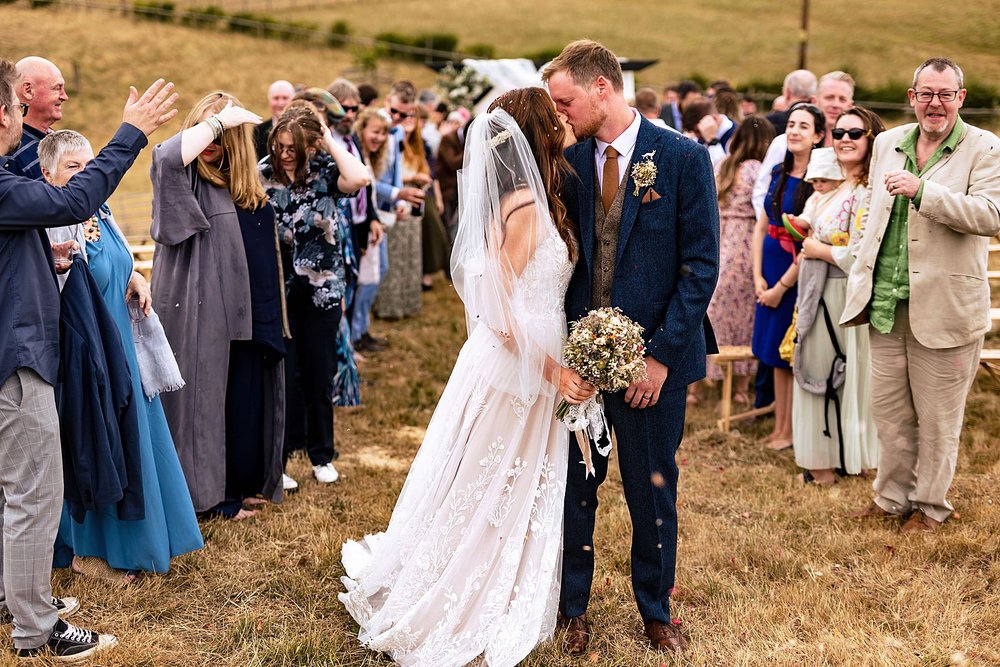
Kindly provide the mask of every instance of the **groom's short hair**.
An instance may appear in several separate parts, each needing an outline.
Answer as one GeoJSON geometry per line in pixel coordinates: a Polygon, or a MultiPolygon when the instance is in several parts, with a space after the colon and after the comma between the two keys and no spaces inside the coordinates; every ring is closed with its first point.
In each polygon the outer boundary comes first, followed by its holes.
{"type": "Polygon", "coordinates": [[[608,49],[598,42],[590,40],[578,40],[567,45],[560,54],[545,67],[542,73],[542,78],[545,82],[558,71],[566,71],[577,85],[584,87],[591,87],[599,76],[603,76],[612,86],[615,91],[621,92],[624,88],[622,70],[618,58],[608,49]]]}

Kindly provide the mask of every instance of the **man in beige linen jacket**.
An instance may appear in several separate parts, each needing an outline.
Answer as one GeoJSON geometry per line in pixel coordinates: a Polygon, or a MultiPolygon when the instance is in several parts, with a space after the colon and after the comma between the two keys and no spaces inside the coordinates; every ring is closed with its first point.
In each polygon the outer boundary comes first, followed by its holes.
{"type": "Polygon", "coordinates": [[[985,334],[990,330],[990,295],[987,275],[988,239],[1000,232],[1000,140],[995,134],[965,124],[958,114],[966,93],[961,69],[951,60],[933,57],[918,68],[908,95],[918,121],[880,134],[874,142],[870,182],[870,204],[848,285],[842,325],[870,324],[872,365],[872,414],[879,432],[880,450],[875,500],[855,517],[894,515],[908,517],[901,531],[935,530],[954,509],[945,497],[954,474],[967,394],[974,379],[985,334]]]}

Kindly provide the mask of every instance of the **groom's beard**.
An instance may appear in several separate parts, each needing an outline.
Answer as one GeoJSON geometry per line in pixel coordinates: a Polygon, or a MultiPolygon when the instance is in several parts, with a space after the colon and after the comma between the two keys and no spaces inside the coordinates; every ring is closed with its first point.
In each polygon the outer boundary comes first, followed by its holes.
{"type": "Polygon", "coordinates": [[[571,126],[578,142],[596,136],[607,119],[608,113],[595,102],[591,107],[591,113],[587,123],[575,126],[571,126]]]}

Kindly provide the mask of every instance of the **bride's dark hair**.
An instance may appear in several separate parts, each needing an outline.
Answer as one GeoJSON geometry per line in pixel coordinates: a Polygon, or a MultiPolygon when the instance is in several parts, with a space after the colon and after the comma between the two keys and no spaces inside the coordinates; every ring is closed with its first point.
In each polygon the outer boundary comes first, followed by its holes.
{"type": "Polygon", "coordinates": [[[487,111],[502,109],[510,115],[521,129],[534,156],[544,187],[551,216],[558,232],[567,246],[571,260],[576,261],[578,253],[574,223],[567,216],[567,209],[561,198],[563,180],[573,171],[562,152],[566,134],[564,127],[557,115],[555,107],[546,91],[538,86],[513,90],[503,94],[492,103],[487,111]]]}

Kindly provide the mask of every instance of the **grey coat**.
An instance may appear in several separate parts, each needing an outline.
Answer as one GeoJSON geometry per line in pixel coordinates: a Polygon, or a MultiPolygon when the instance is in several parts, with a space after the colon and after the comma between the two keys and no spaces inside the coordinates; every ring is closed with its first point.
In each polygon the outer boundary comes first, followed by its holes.
{"type": "MultiPolygon", "coordinates": [[[[252,339],[252,318],[248,267],[236,212],[230,193],[199,178],[195,164],[183,166],[180,133],[154,148],[151,171],[153,189],[151,237],[156,243],[154,258],[153,300],[187,385],[179,391],[163,395],[162,402],[196,510],[205,512],[226,499],[225,405],[230,341],[252,339]]],[[[281,479],[285,405],[284,370],[281,361],[274,371],[274,387],[268,410],[266,439],[274,446],[265,450],[265,482],[262,496],[278,503],[282,497],[281,479]]]]}

